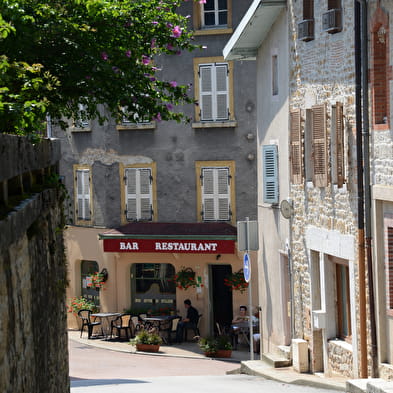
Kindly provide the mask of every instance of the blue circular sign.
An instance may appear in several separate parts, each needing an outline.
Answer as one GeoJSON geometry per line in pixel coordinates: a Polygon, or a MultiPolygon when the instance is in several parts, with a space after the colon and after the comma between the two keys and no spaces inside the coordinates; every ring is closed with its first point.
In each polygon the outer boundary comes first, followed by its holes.
{"type": "Polygon", "coordinates": [[[251,265],[249,255],[250,254],[246,253],[244,254],[243,263],[243,270],[244,278],[246,282],[249,282],[251,274],[251,265]]]}

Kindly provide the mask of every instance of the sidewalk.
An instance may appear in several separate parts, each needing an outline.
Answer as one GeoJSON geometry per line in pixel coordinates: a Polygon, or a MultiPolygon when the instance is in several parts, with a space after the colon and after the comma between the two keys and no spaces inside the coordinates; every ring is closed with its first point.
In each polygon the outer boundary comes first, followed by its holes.
{"type": "MultiPolygon", "coordinates": [[[[327,378],[322,375],[299,373],[294,371],[292,367],[275,368],[263,361],[259,359],[259,354],[254,354],[254,360],[250,360],[250,354],[248,349],[244,346],[239,346],[238,350],[232,352],[232,357],[224,360],[233,362],[239,366],[230,373],[241,373],[251,375],[260,376],[269,379],[289,384],[293,384],[345,391],[345,385],[346,379],[342,378],[327,378]]],[[[99,348],[116,351],[131,353],[136,353],[135,347],[125,342],[97,339],[87,339],[87,333],[84,333],[81,339],[79,331],[68,330],[69,339],[86,345],[90,345],[99,348]]],[[[210,360],[210,358],[206,358],[196,342],[184,342],[186,343],[171,345],[160,345],[160,351],[154,356],[171,356],[189,358],[198,358],[210,360]]],[[[139,355],[144,353],[138,351],[139,355]]],[[[152,353],[147,354],[152,356],[152,353]]]]}

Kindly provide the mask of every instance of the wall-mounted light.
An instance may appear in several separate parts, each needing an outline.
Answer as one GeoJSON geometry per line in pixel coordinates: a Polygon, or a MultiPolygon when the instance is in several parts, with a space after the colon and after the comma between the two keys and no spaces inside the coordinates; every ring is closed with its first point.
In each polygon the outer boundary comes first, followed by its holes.
{"type": "Polygon", "coordinates": [[[100,274],[102,274],[103,280],[103,282],[106,282],[108,278],[108,274],[109,275],[107,270],[108,269],[104,268],[102,269],[100,274]]]}
{"type": "Polygon", "coordinates": [[[247,158],[249,161],[253,161],[255,158],[255,154],[253,153],[248,153],[247,158]]]}

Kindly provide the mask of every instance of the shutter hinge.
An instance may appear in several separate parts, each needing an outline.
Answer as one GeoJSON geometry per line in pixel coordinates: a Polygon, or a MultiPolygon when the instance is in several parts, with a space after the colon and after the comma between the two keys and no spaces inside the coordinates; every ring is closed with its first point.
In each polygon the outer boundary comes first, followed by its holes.
{"type": "Polygon", "coordinates": [[[151,185],[153,181],[153,176],[151,175],[149,176],[150,182],[151,185]]]}
{"type": "Polygon", "coordinates": [[[200,177],[201,185],[203,185],[203,174],[201,174],[200,177]]]}

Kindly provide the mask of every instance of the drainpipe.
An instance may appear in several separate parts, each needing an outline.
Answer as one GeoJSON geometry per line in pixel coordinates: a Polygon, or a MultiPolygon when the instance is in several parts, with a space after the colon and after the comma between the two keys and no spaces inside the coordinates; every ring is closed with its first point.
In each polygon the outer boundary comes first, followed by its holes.
{"type": "Polygon", "coordinates": [[[357,189],[358,201],[358,239],[359,293],[359,311],[360,329],[359,333],[360,343],[360,378],[367,378],[367,356],[366,311],[366,293],[365,260],[364,214],[364,196],[363,173],[363,157],[362,134],[362,88],[361,84],[362,80],[361,58],[361,22],[360,5],[359,1],[355,0],[354,9],[355,7],[355,75],[356,87],[355,91],[356,119],[356,141],[357,163],[357,179],[358,185],[357,189]]]}
{"type": "Polygon", "coordinates": [[[367,262],[368,292],[369,299],[371,350],[372,363],[371,367],[371,377],[375,378],[379,375],[378,366],[377,341],[375,311],[373,263],[372,254],[371,208],[370,162],[370,144],[369,121],[368,80],[368,19],[367,0],[361,0],[362,6],[362,67],[363,71],[362,76],[363,106],[363,123],[364,165],[365,219],[365,243],[367,262]]]}

